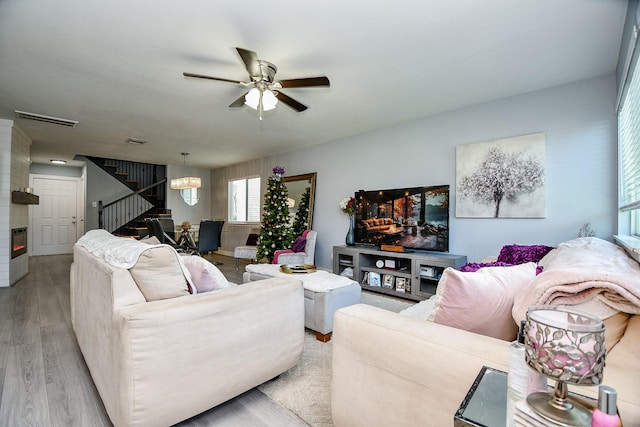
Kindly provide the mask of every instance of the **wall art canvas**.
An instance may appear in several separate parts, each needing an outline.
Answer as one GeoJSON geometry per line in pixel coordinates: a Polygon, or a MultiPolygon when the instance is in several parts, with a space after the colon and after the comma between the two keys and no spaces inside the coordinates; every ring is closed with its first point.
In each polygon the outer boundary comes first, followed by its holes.
{"type": "Polygon", "coordinates": [[[497,218],[543,218],[546,212],[545,195],[546,139],[544,132],[460,146],[456,146],[456,217],[497,218]]]}

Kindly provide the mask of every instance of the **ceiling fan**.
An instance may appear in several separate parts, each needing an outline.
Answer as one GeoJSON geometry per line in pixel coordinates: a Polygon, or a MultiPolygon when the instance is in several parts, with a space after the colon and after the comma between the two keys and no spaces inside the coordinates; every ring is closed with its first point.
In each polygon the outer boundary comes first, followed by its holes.
{"type": "Polygon", "coordinates": [[[273,110],[279,101],[298,112],[305,111],[308,107],[285,94],[279,90],[285,88],[293,88],[323,86],[330,86],[329,79],[325,76],[291,79],[275,80],[275,75],[278,67],[268,61],[260,60],[255,52],[241,48],[235,47],[241,58],[250,76],[250,81],[246,82],[224,78],[216,77],[184,72],[183,76],[235,83],[249,90],[228,106],[232,108],[240,108],[246,105],[258,111],[261,121],[263,111],[273,110]]]}

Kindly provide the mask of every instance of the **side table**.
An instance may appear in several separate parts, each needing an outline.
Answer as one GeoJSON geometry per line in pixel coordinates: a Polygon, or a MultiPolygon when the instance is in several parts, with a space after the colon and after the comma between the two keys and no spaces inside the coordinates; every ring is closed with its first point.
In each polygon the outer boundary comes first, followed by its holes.
{"type": "Polygon", "coordinates": [[[454,427],[485,427],[504,426],[506,422],[507,400],[507,374],[502,371],[483,366],[457,411],[454,418],[454,427]]]}

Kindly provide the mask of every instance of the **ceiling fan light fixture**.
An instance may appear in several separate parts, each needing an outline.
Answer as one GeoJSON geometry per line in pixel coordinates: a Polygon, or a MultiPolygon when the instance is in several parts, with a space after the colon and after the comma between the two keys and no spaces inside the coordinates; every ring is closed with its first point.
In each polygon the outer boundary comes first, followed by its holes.
{"type": "Polygon", "coordinates": [[[264,111],[268,111],[273,109],[277,106],[278,100],[274,93],[270,90],[265,90],[262,95],[262,99],[263,109],[264,111]]]}
{"type": "Polygon", "coordinates": [[[260,100],[260,90],[256,88],[253,88],[246,94],[245,99],[245,104],[250,107],[257,110],[260,100]]]}

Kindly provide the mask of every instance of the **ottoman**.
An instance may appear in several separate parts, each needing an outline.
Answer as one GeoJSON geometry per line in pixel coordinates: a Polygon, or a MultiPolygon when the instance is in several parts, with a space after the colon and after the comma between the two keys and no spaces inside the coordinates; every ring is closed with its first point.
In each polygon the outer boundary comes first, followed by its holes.
{"type": "MultiPolygon", "coordinates": [[[[304,289],[305,327],[316,332],[316,337],[319,341],[326,342],[330,340],[333,327],[334,312],[340,308],[360,303],[361,286],[351,279],[324,271],[319,270],[313,273],[294,274],[293,276],[302,281],[304,289]]],[[[281,273],[279,265],[269,264],[252,264],[246,266],[243,278],[243,283],[275,277],[291,277],[292,274],[281,273]]]]}

